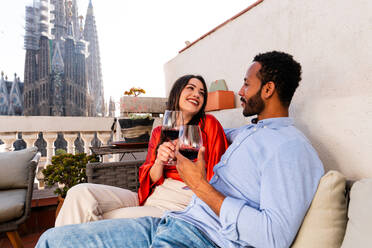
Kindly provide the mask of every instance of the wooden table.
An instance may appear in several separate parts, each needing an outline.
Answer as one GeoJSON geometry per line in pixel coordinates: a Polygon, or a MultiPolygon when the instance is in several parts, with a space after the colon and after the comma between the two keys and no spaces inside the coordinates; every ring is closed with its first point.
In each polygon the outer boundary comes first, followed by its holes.
{"type": "Polygon", "coordinates": [[[146,152],[148,148],[148,143],[117,143],[117,145],[106,146],[96,147],[90,147],[92,153],[101,156],[111,154],[122,154],[119,161],[123,159],[124,155],[128,153],[132,155],[134,159],[137,159],[134,153],[142,152],[146,152]]]}

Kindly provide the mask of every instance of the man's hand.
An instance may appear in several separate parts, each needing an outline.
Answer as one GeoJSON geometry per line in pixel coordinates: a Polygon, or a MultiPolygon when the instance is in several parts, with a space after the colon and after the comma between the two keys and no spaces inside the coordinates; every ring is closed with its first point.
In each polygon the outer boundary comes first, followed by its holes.
{"type": "Polygon", "coordinates": [[[217,216],[219,216],[220,210],[223,202],[226,197],[218,191],[207,181],[206,176],[205,166],[204,155],[205,148],[203,146],[199,151],[198,156],[198,160],[194,163],[189,160],[183,156],[178,152],[176,152],[177,163],[176,167],[180,176],[188,187],[203,201],[214,211],[217,216]]]}
{"type": "Polygon", "coordinates": [[[180,176],[188,187],[195,192],[203,183],[207,183],[208,185],[208,182],[206,178],[206,173],[204,157],[205,148],[203,147],[199,150],[198,154],[198,158],[196,162],[194,163],[188,159],[178,152],[176,153],[177,163],[176,167],[180,176]]]}

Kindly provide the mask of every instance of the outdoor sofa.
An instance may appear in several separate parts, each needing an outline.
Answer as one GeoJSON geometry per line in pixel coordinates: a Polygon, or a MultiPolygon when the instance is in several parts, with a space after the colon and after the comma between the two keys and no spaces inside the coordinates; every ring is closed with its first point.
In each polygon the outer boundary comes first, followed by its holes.
{"type": "MultiPolygon", "coordinates": [[[[372,179],[365,179],[354,182],[349,181],[340,173],[336,171],[328,171],[322,178],[318,187],[317,192],[307,213],[304,219],[301,227],[291,247],[296,248],[365,248],[372,247],[372,179]]],[[[105,184],[129,189],[135,191],[137,191],[139,185],[138,180],[138,168],[143,164],[143,160],[129,161],[106,163],[103,165],[99,163],[87,164],[87,170],[88,182],[105,184]]]]}

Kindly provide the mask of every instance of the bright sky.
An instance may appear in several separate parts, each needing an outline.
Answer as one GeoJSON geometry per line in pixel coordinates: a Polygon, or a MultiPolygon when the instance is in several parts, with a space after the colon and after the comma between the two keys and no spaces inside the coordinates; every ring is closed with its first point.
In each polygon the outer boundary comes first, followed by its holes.
{"type": "MultiPolygon", "coordinates": [[[[116,101],[123,95],[124,91],[134,86],[143,88],[147,92],[145,96],[165,96],[163,65],[177,55],[179,50],[185,47],[185,41],[193,41],[255,2],[255,0],[144,0],[92,0],[98,33],[104,86],[106,101],[112,95],[116,101]]],[[[0,61],[0,69],[13,81],[15,71],[23,81],[25,53],[23,45],[25,6],[32,3],[32,0],[25,0],[7,1],[1,0],[0,5],[0,61]]],[[[79,13],[85,17],[89,0],[78,0],[79,13]]]]}

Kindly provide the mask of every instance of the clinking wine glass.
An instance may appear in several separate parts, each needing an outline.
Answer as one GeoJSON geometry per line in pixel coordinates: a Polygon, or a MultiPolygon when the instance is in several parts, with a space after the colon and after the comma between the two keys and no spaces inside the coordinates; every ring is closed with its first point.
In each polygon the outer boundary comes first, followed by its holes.
{"type": "MultiPolygon", "coordinates": [[[[180,128],[183,124],[183,120],[182,111],[176,111],[166,110],[164,114],[163,121],[162,130],[163,134],[165,137],[166,141],[175,143],[174,142],[179,136],[179,130],[180,128]]],[[[170,166],[172,165],[176,165],[174,159],[170,159],[164,164],[170,166]]]]}
{"type": "Polygon", "coordinates": [[[201,131],[199,126],[197,125],[185,125],[180,128],[178,145],[178,149],[181,154],[187,158],[192,161],[196,161],[197,159],[198,154],[199,150],[203,145],[203,143],[201,131]]]}

